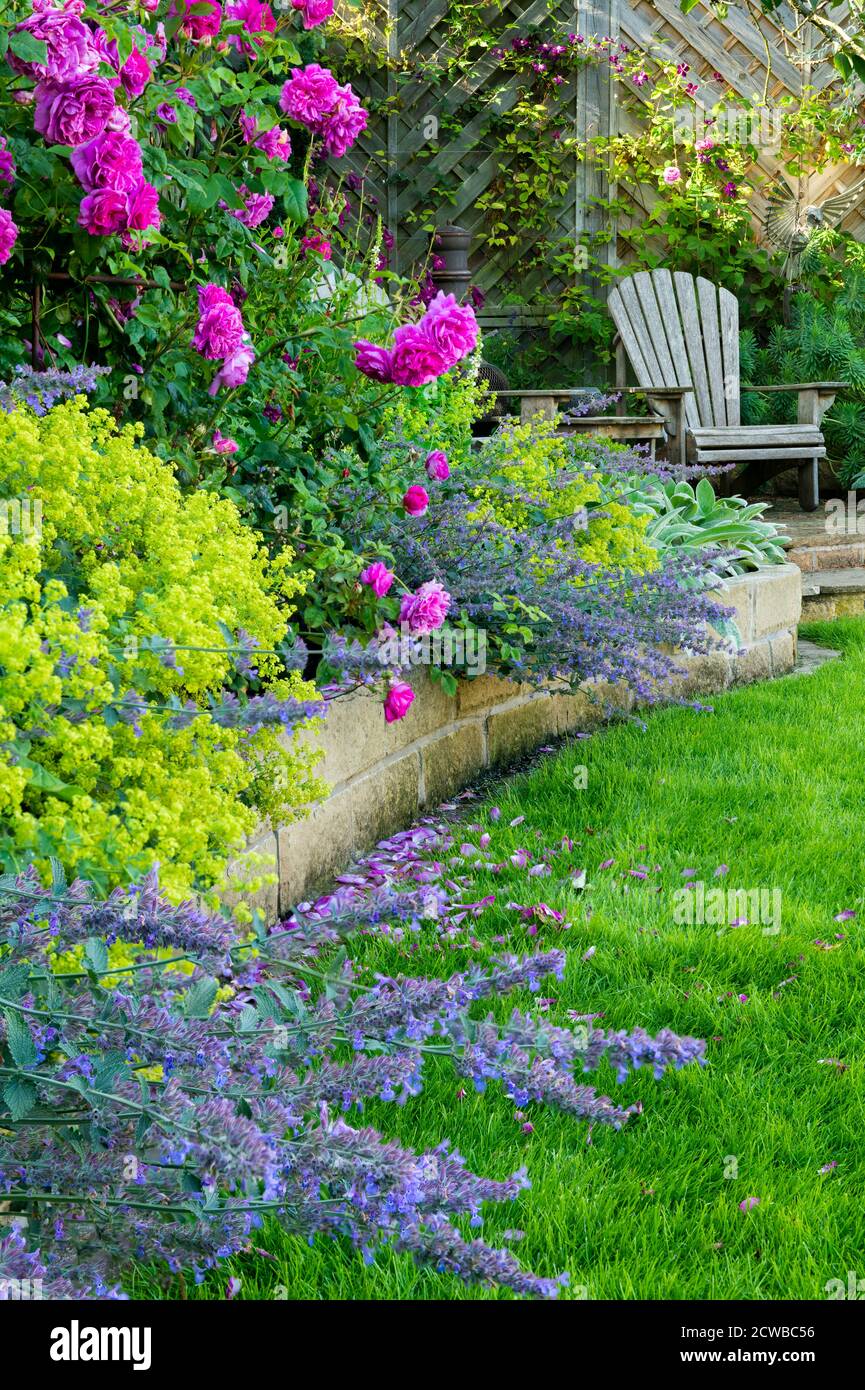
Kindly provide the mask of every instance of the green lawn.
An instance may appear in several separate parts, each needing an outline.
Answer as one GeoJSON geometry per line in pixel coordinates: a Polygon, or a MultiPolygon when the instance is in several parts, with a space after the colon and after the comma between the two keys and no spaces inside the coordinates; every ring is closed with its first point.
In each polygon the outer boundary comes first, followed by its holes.
{"type": "MultiPolygon", "coordinates": [[[[498,902],[471,926],[486,951],[495,935],[509,933],[511,950],[567,945],[569,962],[564,983],[549,982],[550,1017],[567,1024],[567,1010],[604,1012],[599,1026],[661,1028],[708,1038],[709,1065],[654,1080],[641,1072],[618,1088],[610,1070],[597,1073],[597,1085],[625,1104],[642,1098],[645,1112],[619,1133],[597,1126],[587,1146],[587,1125],[534,1106],[528,1136],[500,1089],[458,1098],[461,1082],[445,1062],[429,1068],[425,1092],[403,1108],[376,1103],[365,1118],[418,1149],[450,1136],[475,1171],[501,1177],[525,1162],[534,1186],[516,1204],[489,1209],[483,1235],[494,1242],[515,1227],[526,1235],[516,1248],[524,1265],[546,1275],[569,1269],[575,1294],[601,1299],[822,1299],[827,1280],[865,1274],[865,1078],[862,1037],[865,996],[865,622],[847,620],[810,629],[809,637],[844,649],[844,658],[813,675],[744,689],[716,699],[714,715],[676,709],[650,714],[645,730],[625,724],[573,744],[499,787],[485,803],[469,804],[467,819],[489,824],[497,860],[523,845],[533,853],[568,836],[579,842],[572,855],[558,855],[552,878],[529,879],[523,869],[476,877],[476,897],[495,891],[498,902]],[[759,926],[675,925],[672,905],[686,868],[709,886],[781,889],[781,932],[765,936],[759,926]],[[511,899],[527,904],[543,900],[567,915],[570,931],[542,926],[534,939],[504,905],[511,899]],[[574,768],[588,766],[588,789],[574,790],[574,768]],[[645,882],[621,873],[641,863],[652,870],[645,882]],[[583,893],[569,883],[578,867],[588,871],[583,893]],[[487,823],[492,804],[502,807],[499,825],[487,823]],[[750,1195],[761,1203],[748,1213],[738,1207],[750,1195]],[[843,909],[856,909],[850,921],[832,920],[843,909]]],[[[314,1248],[269,1228],[259,1242],[277,1258],[234,1260],[244,1298],[492,1298],[385,1252],[368,1268],[351,1248],[322,1242],[314,1248]]],[[[459,968],[469,950],[435,951],[432,935],[415,954],[378,942],[358,942],[357,958],[372,968],[443,974],[459,968]]],[[[222,1297],[226,1269],[198,1294],[222,1297]]],[[[153,1285],[139,1276],[129,1286],[139,1296],[153,1293],[153,1285]]]]}

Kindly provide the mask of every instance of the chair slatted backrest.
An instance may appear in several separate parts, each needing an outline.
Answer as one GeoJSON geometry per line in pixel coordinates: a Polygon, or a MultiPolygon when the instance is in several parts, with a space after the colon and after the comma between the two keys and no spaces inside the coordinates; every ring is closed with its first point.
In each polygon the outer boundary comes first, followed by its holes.
{"type": "Polygon", "coordinates": [[[738,326],[738,301],[729,291],[688,273],[660,269],[638,272],[622,281],[609,295],[609,309],[640,386],[689,387],[685,400],[686,421],[691,429],[740,425],[740,392],[738,326]]]}

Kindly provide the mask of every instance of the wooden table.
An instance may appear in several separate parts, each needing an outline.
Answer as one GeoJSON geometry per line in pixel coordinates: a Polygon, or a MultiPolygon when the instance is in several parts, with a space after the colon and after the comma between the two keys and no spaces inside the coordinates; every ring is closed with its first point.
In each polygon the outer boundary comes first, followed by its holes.
{"type": "MultiPolygon", "coordinates": [[[[562,433],[600,435],[618,441],[649,443],[651,457],[655,456],[656,443],[665,441],[668,437],[669,418],[651,411],[643,416],[625,414],[625,400],[620,400],[615,416],[574,416],[558,425],[562,433]]],[[[520,403],[520,419],[523,424],[539,416],[543,419],[554,420],[562,403],[566,403],[585,388],[564,389],[506,390],[494,393],[495,401],[517,399],[520,403]]],[[[624,397],[630,394],[646,395],[650,388],[630,387],[598,388],[605,394],[618,394],[624,397]]],[[[685,388],[651,388],[651,394],[677,400],[685,394],[685,388]]]]}

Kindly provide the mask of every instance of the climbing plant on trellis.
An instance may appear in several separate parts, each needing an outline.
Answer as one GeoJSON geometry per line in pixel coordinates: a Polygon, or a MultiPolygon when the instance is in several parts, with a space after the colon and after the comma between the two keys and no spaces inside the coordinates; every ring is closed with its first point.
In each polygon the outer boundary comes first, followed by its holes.
{"type": "MultiPolygon", "coordinates": [[[[487,326],[546,324],[563,296],[582,286],[589,295],[602,294],[606,280],[633,257],[631,233],[661,196],[657,186],[610,185],[603,159],[584,157],[595,141],[639,131],[643,88],[613,79],[606,61],[587,62],[568,73],[538,115],[534,149],[524,73],[511,70],[503,57],[514,38],[537,35],[551,42],[576,32],[588,37],[608,35],[657,59],[688,65],[698,110],[709,110],[722,96],[767,110],[769,118],[756,140],[755,177],[768,185],[778,173],[781,154],[773,142],[775,110],[800,104],[807,89],[828,94],[841,85],[838,73],[806,28],[790,39],[797,18],[783,9],[770,15],[731,4],[723,16],[703,2],[684,15],[677,0],[504,0],[469,11],[465,0],[365,0],[361,8],[342,11],[344,56],[373,116],[368,131],[351,156],[394,239],[390,264],[401,272],[425,260],[435,224],[453,220],[473,233],[473,278],[488,297],[482,316],[487,326]],[[527,158],[544,167],[542,178],[520,184],[527,158]],[[586,268],[583,247],[592,251],[586,268]]],[[[862,174],[850,161],[839,160],[798,183],[801,197],[817,202],[854,184],[862,174]]],[[[865,234],[865,217],[857,206],[843,224],[856,235],[865,234]]],[[[760,232],[766,199],[757,191],[752,201],[755,228],[760,232]]]]}

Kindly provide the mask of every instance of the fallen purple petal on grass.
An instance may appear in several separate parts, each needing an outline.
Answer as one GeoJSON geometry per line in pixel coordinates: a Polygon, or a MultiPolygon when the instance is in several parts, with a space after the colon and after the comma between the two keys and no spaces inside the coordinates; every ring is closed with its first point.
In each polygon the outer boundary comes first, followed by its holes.
{"type": "Polygon", "coordinates": [[[835,1169],[838,1165],[837,1160],[833,1160],[820,1167],[819,1171],[822,1174],[826,1174],[835,1169]]]}
{"type": "Polygon", "coordinates": [[[598,867],[599,871],[608,869],[614,866],[616,861],[612,857],[600,863],[598,867]]]}
{"type": "Polygon", "coordinates": [[[593,957],[596,952],[597,947],[593,945],[586,950],[581,959],[585,962],[589,960],[593,957]]]}
{"type": "Polygon", "coordinates": [[[844,909],[834,916],[834,920],[840,922],[849,920],[855,918],[857,914],[855,910],[849,909],[844,909]]]}
{"type": "Polygon", "coordinates": [[[729,872],[729,866],[725,864],[721,864],[714,870],[714,877],[721,877],[727,875],[729,872]]]}
{"type": "Polygon", "coordinates": [[[761,1199],[755,1196],[748,1196],[739,1203],[739,1209],[745,1212],[749,1211],[760,1204],[761,1199]]]}

